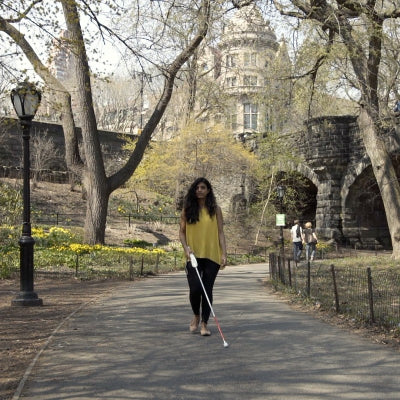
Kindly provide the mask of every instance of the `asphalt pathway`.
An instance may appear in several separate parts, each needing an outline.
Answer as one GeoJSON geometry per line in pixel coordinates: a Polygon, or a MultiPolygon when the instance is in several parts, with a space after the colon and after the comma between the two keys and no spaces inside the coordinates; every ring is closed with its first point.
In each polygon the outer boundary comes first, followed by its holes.
{"type": "Polygon", "coordinates": [[[226,349],[211,316],[209,325],[213,333],[209,338],[189,333],[188,327],[191,317],[185,273],[173,273],[135,282],[79,311],[57,332],[38,360],[24,387],[20,398],[35,400],[77,399],[81,400],[92,399],[124,400],[128,399],[187,400],[262,400],[332,400],[336,399],[371,400],[400,399],[400,354],[317,320],[305,313],[297,312],[268,292],[262,282],[267,276],[267,265],[260,264],[230,267],[219,273],[214,290],[214,308],[226,339],[230,346],[226,349]]]}

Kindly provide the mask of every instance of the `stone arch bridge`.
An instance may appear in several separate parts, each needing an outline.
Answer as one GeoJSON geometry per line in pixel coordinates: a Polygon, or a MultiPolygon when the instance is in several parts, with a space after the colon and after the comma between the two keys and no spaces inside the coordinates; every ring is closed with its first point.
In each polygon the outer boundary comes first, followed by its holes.
{"type": "MultiPolygon", "coordinates": [[[[299,155],[300,163],[291,167],[308,180],[310,205],[304,215],[298,215],[302,221],[310,220],[315,221],[316,231],[322,237],[365,248],[391,248],[391,241],[382,200],[372,169],[369,158],[366,153],[358,127],[356,117],[350,116],[322,117],[309,120],[306,124],[305,129],[294,138],[295,146],[299,155]]],[[[394,119],[389,122],[384,138],[386,145],[392,157],[397,174],[400,177],[400,127],[394,119]]]]}

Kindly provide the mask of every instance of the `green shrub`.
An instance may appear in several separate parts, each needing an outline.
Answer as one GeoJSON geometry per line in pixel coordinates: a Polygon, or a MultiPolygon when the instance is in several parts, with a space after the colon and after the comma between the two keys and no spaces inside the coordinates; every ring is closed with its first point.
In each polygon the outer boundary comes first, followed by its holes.
{"type": "Polygon", "coordinates": [[[144,240],[140,239],[125,239],[123,242],[126,246],[133,247],[143,248],[152,247],[153,245],[153,244],[144,240]]]}
{"type": "Polygon", "coordinates": [[[6,224],[15,225],[21,220],[23,207],[22,196],[21,191],[16,189],[9,184],[0,182],[0,206],[2,223],[6,224]]]}
{"type": "Polygon", "coordinates": [[[8,250],[18,247],[18,241],[21,234],[21,231],[14,226],[8,225],[4,225],[0,226],[0,248],[2,252],[6,252],[8,250]]]}
{"type": "Polygon", "coordinates": [[[19,254],[20,254],[18,249],[12,249],[14,250],[4,251],[3,253],[1,258],[0,256],[0,279],[6,279],[11,278],[14,273],[18,271],[19,265],[19,254]]]}
{"type": "Polygon", "coordinates": [[[76,240],[76,235],[69,230],[61,227],[55,226],[57,227],[50,227],[47,233],[44,228],[41,227],[32,229],[32,236],[34,237],[36,245],[42,247],[48,247],[66,245],[70,244],[76,240]]]}

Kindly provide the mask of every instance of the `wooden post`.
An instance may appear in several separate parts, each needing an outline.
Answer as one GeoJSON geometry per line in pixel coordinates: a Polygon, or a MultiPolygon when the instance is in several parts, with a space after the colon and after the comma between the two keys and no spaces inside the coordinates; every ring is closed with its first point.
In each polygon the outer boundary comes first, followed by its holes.
{"type": "Polygon", "coordinates": [[[289,286],[292,287],[292,281],[291,270],[290,259],[287,260],[288,268],[288,272],[289,286]]]}
{"type": "Polygon", "coordinates": [[[133,260],[131,256],[129,259],[129,278],[131,281],[134,280],[133,275],[133,260]]]}
{"type": "Polygon", "coordinates": [[[269,258],[269,274],[271,279],[273,279],[272,261],[272,255],[270,252],[268,256],[269,258]]]}
{"type": "Polygon", "coordinates": [[[78,276],[79,260],[79,254],[76,254],[75,267],[75,278],[79,277],[78,276]]]}
{"type": "Polygon", "coordinates": [[[311,289],[311,274],[310,261],[308,261],[307,264],[307,296],[310,297],[311,289]]]}
{"type": "Polygon", "coordinates": [[[334,292],[335,300],[335,307],[336,313],[339,313],[340,311],[339,299],[337,287],[335,269],[333,263],[330,268],[331,268],[332,277],[333,283],[334,292]]]}
{"type": "Polygon", "coordinates": [[[368,284],[368,293],[369,299],[370,317],[371,323],[375,323],[374,311],[373,296],[373,288],[372,283],[371,268],[369,267],[367,268],[368,284]]]}
{"type": "Polygon", "coordinates": [[[279,256],[277,257],[278,263],[279,279],[282,283],[284,283],[282,267],[281,262],[281,257],[279,256]]]}
{"type": "Polygon", "coordinates": [[[158,253],[157,252],[156,259],[155,273],[158,274],[159,270],[159,262],[160,254],[158,253]]]}

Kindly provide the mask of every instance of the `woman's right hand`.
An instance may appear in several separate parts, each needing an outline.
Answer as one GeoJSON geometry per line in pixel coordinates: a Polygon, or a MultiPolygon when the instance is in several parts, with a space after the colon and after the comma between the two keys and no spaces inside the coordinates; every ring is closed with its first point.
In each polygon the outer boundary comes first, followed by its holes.
{"type": "Polygon", "coordinates": [[[185,252],[186,260],[189,261],[190,261],[190,255],[192,252],[189,246],[186,246],[185,248],[185,252]]]}

